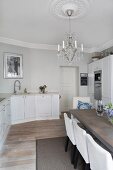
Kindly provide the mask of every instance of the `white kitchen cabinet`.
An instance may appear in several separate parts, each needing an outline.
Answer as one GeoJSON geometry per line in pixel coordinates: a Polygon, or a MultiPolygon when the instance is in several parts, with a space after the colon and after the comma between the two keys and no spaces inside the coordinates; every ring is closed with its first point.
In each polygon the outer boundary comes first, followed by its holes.
{"type": "Polygon", "coordinates": [[[36,114],[37,116],[36,117],[42,116],[40,117],[47,116],[51,116],[52,114],[52,99],[51,95],[47,95],[41,94],[43,95],[37,95],[36,98],[36,114]]]}
{"type": "Polygon", "coordinates": [[[11,117],[12,123],[15,123],[24,122],[26,118],[27,119],[35,118],[35,96],[29,95],[15,95],[11,97],[11,117]]]}
{"type": "Polygon", "coordinates": [[[103,70],[102,69],[102,60],[98,60],[92,63],[93,65],[93,71],[103,70]]]}
{"type": "Polygon", "coordinates": [[[103,64],[102,59],[100,60],[98,60],[89,64],[88,67],[88,93],[93,94],[94,94],[94,72],[97,71],[102,70],[103,66],[103,64]]]}
{"type": "Polygon", "coordinates": [[[102,59],[103,63],[102,76],[102,97],[106,104],[107,103],[112,102],[113,104],[113,55],[106,57],[102,59]]]}
{"type": "Polygon", "coordinates": [[[55,119],[59,118],[59,95],[52,95],[52,117],[57,118],[55,119]]]}
{"type": "Polygon", "coordinates": [[[11,116],[12,124],[21,123],[30,121],[35,120],[52,119],[58,119],[59,117],[59,94],[36,94],[30,95],[32,94],[28,95],[13,95],[11,98],[11,116]]]}
{"type": "Polygon", "coordinates": [[[0,133],[0,144],[1,142],[4,134],[5,128],[5,109],[3,108],[4,109],[0,111],[0,114],[1,118],[0,119],[1,127],[0,130],[1,128],[0,133]]]}
{"type": "Polygon", "coordinates": [[[24,95],[24,103],[25,101],[24,105],[25,119],[34,118],[35,118],[36,114],[34,113],[36,112],[35,109],[35,96],[30,95],[26,95],[25,97],[24,95]]]}
{"type": "Polygon", "coordinates": [[[11,97],[11,119],[12,123],[17,121],[20,120],[24,120],[24,96],[22,95],[15,96],[17,95],[11,97]]]}
{"type": "Polygon", "coordinates": [[[2,111],[0,111],[0,140],[1,142],[2,134],[2,125],[3,127],[2,122],[2,111]]]}
{"type": "Polygon", "coordinates": [[[111,98],[111,75],[110,77],[111,74],[110,69],[111,71],[110,64],[110,57],[106,57],[102,59],[103,66],[102,71],[102,97],[105,98],[111,98]]]}
{"type": "Polygon", "coordinates": [[[11,124],[11,117],[10,104],[10,100],[8,98],[5,109],[6,121],[7,125],[11,124]]]}
{"type": "Polygon", "coordinates": [[[4,142],[7,136],[10,126],[10,103],[9,99],[6,99],[1,102],[0,103],[0,149],[1,151],[4,142]]]}
{"type": "Polygon", "coordinates": [[[93,62],[88,65],[88,82],[89,80],[88,87],[88,92],[91,96],[94,95],[94,72],[100,70],[102,70],[102,99],[104,104],[106,104],[110,102],[112,102],[113,104],[113,55],[109,55],[111,56],[108,56],[97,61],[93,62]],[[92,78],[93,76],[93,80],[92,78]]]}

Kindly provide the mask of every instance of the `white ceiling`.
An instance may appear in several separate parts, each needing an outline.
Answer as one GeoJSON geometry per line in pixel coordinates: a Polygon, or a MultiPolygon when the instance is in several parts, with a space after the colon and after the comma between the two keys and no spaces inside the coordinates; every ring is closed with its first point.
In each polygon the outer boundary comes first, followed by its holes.
{"type": "MultiPolygon", "coordinates": [[[[52,15],[49,10],[49,0],[0,0],[0,36],[8,38],[22,41],[31,43],[55,45],[59,43],[64,39],[65,35],[65,34],[68,30],[68,20],[58,18],[52,15]]],[[[92,2],[89,10],[85,16],[81,18],[72,20],[72,32],[75,32],[76,36],[76,39],[81,43],[83,42],[85,47],[89,48],[96,47],[97,47],[113,39],[113,0],[92,0],[92,2]]]]}

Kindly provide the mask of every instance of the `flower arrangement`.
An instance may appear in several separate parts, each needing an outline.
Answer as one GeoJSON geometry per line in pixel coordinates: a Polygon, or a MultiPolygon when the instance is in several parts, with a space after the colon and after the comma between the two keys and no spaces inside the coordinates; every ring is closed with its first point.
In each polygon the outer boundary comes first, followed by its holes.
{"type": "Polygon", "coordinates": [[[41,86],[39,88],[41,92],[41,93],[45,93],[45,89],[48,87],[45,85],[41,86]]]}
{"type": "Polygon", "coordinates": [[[106,104],[104,109],[107,115],[109,121],[113,124],[113,104],[112,103],[108,103],[107,106],[106,104]]]}

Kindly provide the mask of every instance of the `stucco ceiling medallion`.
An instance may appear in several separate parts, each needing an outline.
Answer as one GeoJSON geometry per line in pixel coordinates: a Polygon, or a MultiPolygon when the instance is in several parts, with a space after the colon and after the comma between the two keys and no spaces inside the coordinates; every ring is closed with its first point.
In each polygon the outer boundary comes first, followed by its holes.
{"type": "Polygon", "coordinates": [[[73,10],[73,15],[71,17],[72,19],[76,18],[80,18],[80,17],[84,16],[87,11],[89,7],[89,0],[53,0],[51,1],[50,2],[50,11],[55,15],[62,18],[66,18],[67,20],[67,10],[73,10]]]}

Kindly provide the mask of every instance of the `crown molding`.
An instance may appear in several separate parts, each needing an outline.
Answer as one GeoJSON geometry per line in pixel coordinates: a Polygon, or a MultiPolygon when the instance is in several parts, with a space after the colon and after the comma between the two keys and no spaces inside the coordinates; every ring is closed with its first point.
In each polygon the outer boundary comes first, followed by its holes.
{"type": "Polygon", "coordinates": [[[92,48],[92,51],[95,52],[100,52],[113,46],[113,39],[112,39],[107,42],[103,44],[98,47],[96,47],[92,48]]]}
{"type": "Polygon", "coordinates": [[[86,48],[85,47],[84,52],[89,53],[100,52],[109,48],[113,46],[113,39],[105,43],[100,45],[100,46],[90,48],[86,48]]]}
{"type": "Polygon", "coordinates": [[[57,48],[57,46],[55,45],[41,44],[31,43],[17,40],[13,39],[6,38],[4,37],[0,37],[0,42],[3,43],[12,45],[24,47],[29,48],[35,49],[46,50],[56,50],[57,48]]]}
{"type": "MultiPolygon", "coordinates": [[[[13,39],[10,39],[5,37],[0,37],[0,42],[2,43],[18,46],[28,48],[35,49],[46,50],[57,51],[57,45],[41,44],[31,43],[17,40],[13,39]]],[[[87,53],[89,53],[100,52],[113,46],[113,39],[103,44],[98,47],[86,48],[84,48],[84,52],[87,53]]]]}

